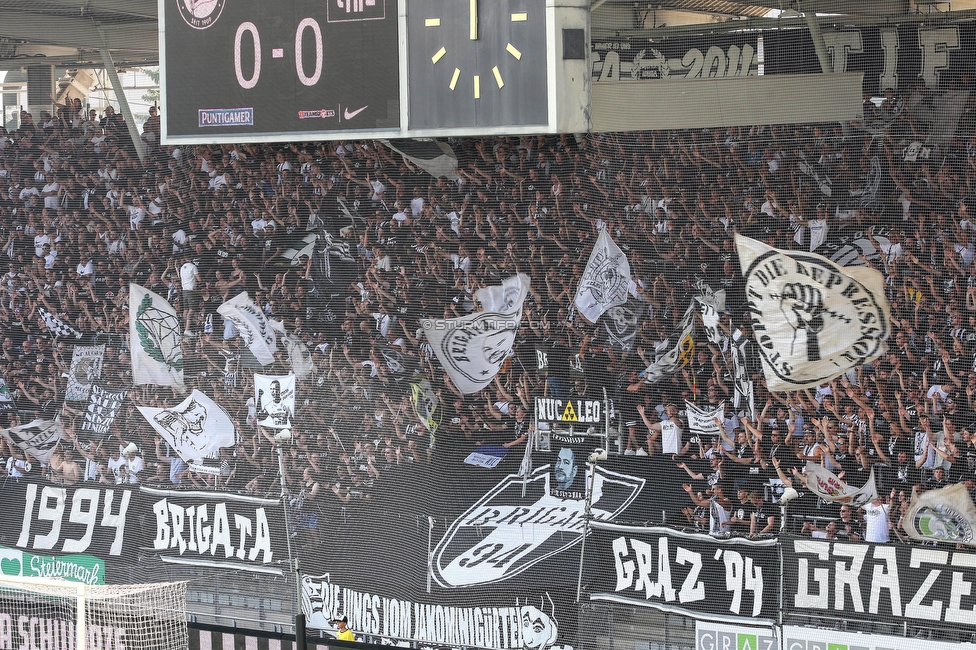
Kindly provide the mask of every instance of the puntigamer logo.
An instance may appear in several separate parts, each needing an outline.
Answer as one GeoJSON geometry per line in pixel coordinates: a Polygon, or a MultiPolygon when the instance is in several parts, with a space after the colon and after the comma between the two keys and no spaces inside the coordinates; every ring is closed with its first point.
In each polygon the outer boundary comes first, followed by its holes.
{"type": "Polygon", "coordinates": [[[176,0],[181,16],[186,23],[195,29],[206,29],[213,25],[221,15],[226,0],[176,0]]]}

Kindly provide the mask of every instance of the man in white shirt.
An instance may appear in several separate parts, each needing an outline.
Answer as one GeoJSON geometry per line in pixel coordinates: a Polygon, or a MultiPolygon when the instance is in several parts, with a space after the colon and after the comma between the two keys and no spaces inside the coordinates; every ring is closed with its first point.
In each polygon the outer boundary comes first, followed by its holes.
{"type": "Polygon", "coordinates": [[[866,526],[865,541],[876,543],[885,543],[889,542],[889,520],[890,504],[883,503],[880,496],[876,496],[873,500],[865,504],[862,508],[865,514],[865,522],[866,526]]]}
{"type": "Polygon", "coordinates": [[[199,306],[199,296],[197,290],[198,283],[201,281],[197,265],[191,258],[187,257],[186,261],[180,268],[179,272],[181,284],[181,291],[185,332],[186,335],[192,335],[192,318],[199,306]]]}

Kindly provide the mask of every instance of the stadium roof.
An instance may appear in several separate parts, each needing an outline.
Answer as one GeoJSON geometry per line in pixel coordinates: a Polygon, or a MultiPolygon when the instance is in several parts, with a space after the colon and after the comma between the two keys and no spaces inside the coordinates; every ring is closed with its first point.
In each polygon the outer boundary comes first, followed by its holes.
{"type": "MultiPolygon", "coordinates": [[[[0,69],[14,69],[33,64],[49,63],[58,67],[99,68],[103,66],[102,49],[109,50],[117,67],[145,66],[158,64],[157,24],[158,0],[0,0],[0,69]]],[[[603,27],[620,32],[638,32],[648,27],[641,19],[653,11],[680,12],[701,17],[701,29],[721,29],[724,22],[733,24],[743,20],[760,19],[774,10],[797,9],[844,16],[854,21],[887,19],[917,11],[976,9],[976,0],[955,0],[951,3],[932,0],[806,0],[800,2],[785,0],[748,1],[736,0],[591,0],[592,10],[627,9],[628,18],[620,24],[603,27]]],[[[682,29],[693,28],[696,21],[692,18],[682,29]]]]}

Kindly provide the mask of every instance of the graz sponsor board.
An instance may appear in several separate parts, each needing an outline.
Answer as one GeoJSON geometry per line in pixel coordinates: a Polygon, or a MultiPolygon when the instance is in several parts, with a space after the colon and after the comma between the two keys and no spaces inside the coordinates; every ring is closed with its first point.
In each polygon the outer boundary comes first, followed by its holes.
{"type": "Polygon", "coordinates": [[[695,624],[696,632],[696,650],[780,650],[779,641],[772,628],[766,628],[724,625],[710,621],[696,620],[695,624]]]}
{"type": "Polygon", "coordinates": [[[593,600],[617,601],[684,613],[694,616],[713,616],[726,620],[736,618],[775,621],[778,604],[779,559],[775,541],[718,540],[706,535],[682,533],[666,528],[625,526],[596,522],[593,526],[592,542],[585,562],[583,583],[593,600]]]}
{"type": "Polygon", "coordinates": [[[782,542],[784,589],[783,606],[787,612],[855,617],[877,617],[928,625],[942,624],[972,626],[976,618],[976,553],[951,548],[843,543],[786,538],[782,542]]]}
{"type": "MultiPolygon", "coordinates": [[[[855,634],[808,627],[784,626],[782,631],[783,643],[783,650],[945,650],[948,646],[947,642],[873,634],[855,634]]],[[[976,650],[976,644],[970,643],[952,642],[951,647],[955,650],[976,650]]]]}

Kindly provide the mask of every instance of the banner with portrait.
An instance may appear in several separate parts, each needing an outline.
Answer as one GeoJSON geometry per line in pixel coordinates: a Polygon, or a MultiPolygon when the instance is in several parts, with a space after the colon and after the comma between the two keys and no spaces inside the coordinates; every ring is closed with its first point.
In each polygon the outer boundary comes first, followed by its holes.
{"type": "Polygon", "coordinates": [[[65,396],[66,401],[84,401],[88,399],[94,381],[100,378],[101,374],[105,345],[85,346],[75,345],[73,351],[71,365],[69,370],[65,396]]]}

